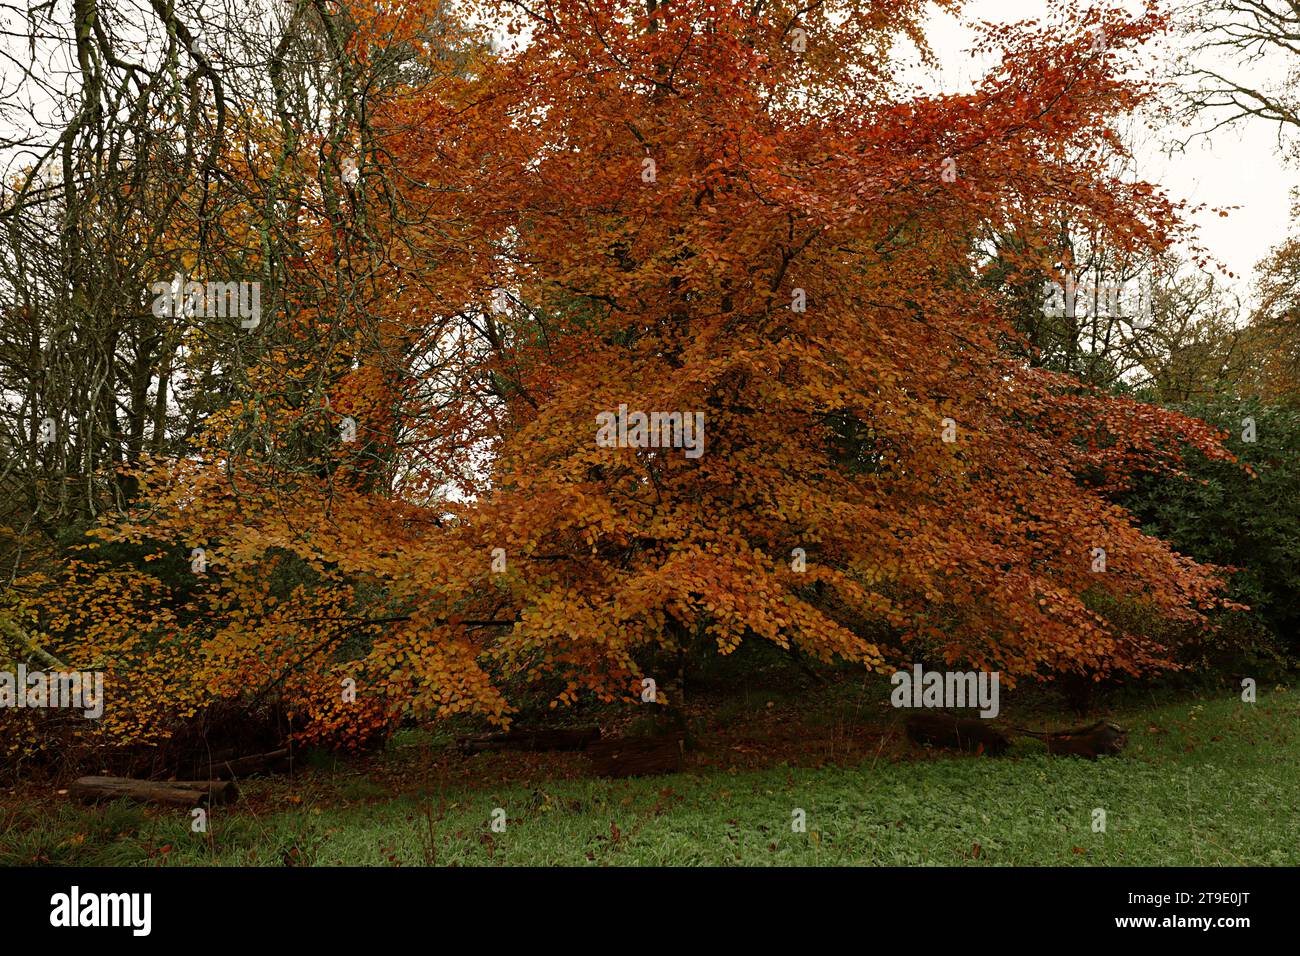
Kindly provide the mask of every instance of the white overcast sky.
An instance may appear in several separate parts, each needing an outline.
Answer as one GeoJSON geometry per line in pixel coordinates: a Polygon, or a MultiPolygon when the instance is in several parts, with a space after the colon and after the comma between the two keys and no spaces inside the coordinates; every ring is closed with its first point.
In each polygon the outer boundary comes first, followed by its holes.
{"type": "MultiPolygon", "coordinates": [[[[1198,226],[1200,239],[1212,255],[1239,277],[1236,284],[1239,294],[1249,298],[1249,283],[1256,265],[1291,229],[1291,189],[1300,183],[1300,170],[1285,162],[1277,147],[1276,127],[1261,121],[1252,121],[1217,130],[1211,137],[1200,137],[1179,154],[1166,156],[1161,139],[1172,139],[1178,131],[1171,129],[1138,146],[1139,173],[1143,179],[1163,185],[1173,198],[1214,207],[1239,207],[1224,218],[1208,211],[1191,219],[1198,226]]],[[[940,64],[931,79],[947,91],[969,89],[972,79],[982,74],[989,64],[969,55],[975,36],[967,21],[1009,22],[1048,18],[1047,0],[971,0],[957,16],[939,12],[932,13],[927,32],[940,64]]],[[[1168,38],[1170,46],[1186,42],[1176,35],[1168,38]]],[[[1123,5],[1135,13],[1142,5],[1134,2],[1123,5]]],[[[1162,54],[1158,48],[1150,52],[1157,63],[1162,54]]],[[[1276,64],[1258,69],[1276,70],[1276,64]]]]}

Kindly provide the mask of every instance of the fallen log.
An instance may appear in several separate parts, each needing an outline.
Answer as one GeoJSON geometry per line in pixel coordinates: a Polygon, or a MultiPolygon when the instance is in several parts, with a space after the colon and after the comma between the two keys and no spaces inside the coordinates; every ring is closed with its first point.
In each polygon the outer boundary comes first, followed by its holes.
{"type": "Polygon", "coordinates": [[[516,729],[506,732],[489,733],[459,736],[456,741],[457,749],[466,754],[500,750],[547,751],[581,750],[600,737],[600,728],[588,727],[561,729],[516,729]]]}
{"type": "Polygon", "coordinates": [[[917,713],[910,716],[906,723],[906,731],[910,740],[915,744],[956,749],[971,753],[1001,756],[1009,749],[1010,741],[1007,736],[984,720],[976,718],[964,718],[942,713],[917,713]]]}
{"type": "Polygon", "coordinates": [[[156,803],[189,807],[233,802],[239,796],[235,783],[228,781],[152,781],[118,777],[86,776],[76,780],[69,788],[70,795],[85,802],[100,802],[124,798],[143,803],[156,803]]]}
{"type": "Polygon", "coordinates": [[[684,755],[684,738],[677,736],[656,736],[603,739],[586,746],[584,753],[593,761],[598,775],[616,778],[674,773],[681,771],[684,755]]]}
{"type": "Polygon", "coordinates": [[[1121,753],[1127,744],[1127,732],[1113,723],[1102,721],[1077,729],[1058,731],[1038,731],[1011,725],[995,724],[979,719],[958,717],[944,713],[917,713],[908,718],[906,726],[909,739],[918,744],[957,749],[972,753],[984,753],[996,756],[1004,755],[1009,748],[1011,735],[1029,736],[1044,741],[1050,755],[1082,756],[1089,759],[1121,753]]]}
{"type": "Polygon", "coordinates": [[[216,780],[227,780],[247,777],[255,774],[289,770],[291,762],[290,752],[287,748],[264,753],[226,759],[205,759],[193,765],[195,776],[216,780]]]}
{"type": "Polygon", "coordinates": [[[1094,759],[1104,755],[1116,755],[1123,751],[1127,743],[1127,732],[1113,723],[1105,721],[1099,721],[1091,725],[1071,730],[1051,732],[1038,732],[1017,728],[1012,728],[1018,732],[1044,740],[1050,754],[1076,756],[1094,759]]]}

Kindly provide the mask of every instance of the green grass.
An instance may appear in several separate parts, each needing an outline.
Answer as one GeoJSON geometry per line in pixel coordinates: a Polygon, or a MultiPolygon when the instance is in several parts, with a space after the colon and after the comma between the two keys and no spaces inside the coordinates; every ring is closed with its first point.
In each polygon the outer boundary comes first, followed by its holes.
{"type": "Polygon", "coordinates": [[[775,767],[619,781],[577,777],[512,786],[465,782],[422,793],[399,793],[346,767],[312,770],[303,779],[249,781],[245,803],[213,810],[208,835],[191,833],[189,812],[120,805],[91,809],[61,799],[38,807],[12,799],[0,809],[0,864],[138,865],[1003,865],[1300,865],[1300,694],[1278,689],[1247,705],[1231,697],[1143,707],[1131,703],[1115,714],[1131,731],[1125,754],[1093,762],[1047,756],[1036,743],[1019,744],[1008,758],[883,756],[851,767],[775,767]],[[498,806],[508,815],[505,833],[492,833],[487,823],[498,806]],[[1093,809],[1106,811],[1106,831],[1093,832],[1093,809]],[[806,832],[792,832],[794,810],[806,812],[806,832]]]}

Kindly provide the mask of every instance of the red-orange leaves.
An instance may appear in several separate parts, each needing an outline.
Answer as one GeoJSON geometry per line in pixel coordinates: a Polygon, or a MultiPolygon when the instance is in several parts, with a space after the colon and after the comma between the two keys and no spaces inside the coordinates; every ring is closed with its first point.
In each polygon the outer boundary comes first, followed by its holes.
{"type": "Polygon", "coordinates": [[[1123,64],[1160,21],[1081,18],[1070,28],[999,27],[985,41],[1003,51],[999,69],[968,95],[924,96],[891,82],[890,42],[917,34],[921,3],[835,0],[814,7],[691,0],[660,5],[650,30],[643,4],[621,0],[556,0],[536,8],[489,0],[477,5],[486,21],[529,26],[530,40],[443,83],[382,89],[372,106],[380,161],[392,170],[392,243],[374,277],[366,326],[330,357],[319,356],[311,312],[300,315],[301,332],[251,373],[255,391],[211,423],[204,461],[175,463],[119,537],[209,544],[214,568],[188,600],[206,616],[190,626],[231,679],[261,657],[320,726],[356,734],[399,713],[510,715],[513,688],[546,680],[558,704],[635,689],[648,650],[704,645],[725,653],[754,638],[879,668],[923,641],[942,655],[1022,677],[1058,670],[1143,671],[1170,665],[1169,648],[1126,624],[1137,605],[1184,628],[1198,625],[1217,578],[1139,531],[1105,496],[1138,467],[1177,467],[1180,441],[1223,456],[1204,426],[1034,370],[1002,349],[1013,330],[985,285],[974,239],[987,224],[1042,235],[1062,206],[1125,248],[1161,249],[1178,231],[1171,204],[1158,192],[1118,185],[1087,149],[1148,92],[1123,64]],[[362,721],[329,696],[349,674],[366,702],[362,721]],[[345,449],[333,432],[339,415],[357,419],[357,446],[345,449]],[[270,448],[224,440],[263,428],[270,448]],[[599,437],[604,415],[621,422],[612,442],[599,437]],[[1109,45],[1094,52],[1089,28],[1099,24],[1109,45]]]}

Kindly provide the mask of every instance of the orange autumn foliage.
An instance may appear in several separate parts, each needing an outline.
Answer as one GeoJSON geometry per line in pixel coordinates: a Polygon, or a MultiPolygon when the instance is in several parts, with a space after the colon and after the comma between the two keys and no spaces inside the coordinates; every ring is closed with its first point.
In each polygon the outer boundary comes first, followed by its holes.
{"type": "MultiPolygon", "coordinates": [[[[1228,459],[1205,424],[1103,393],[1016,360],[1002,345],[1014,330],[984,287],[972,238],[988,225],[1038,235],[1062,206],[1127,250],[1161,250],[1181,236],[1176,207],[1156,189],[1113,179],[1099,144],[1119,150],[1111,126],[1151,93],[1125,66],[1163,21],[1078,13],[1062,27],[1006,26],[985,36],[1001,64],[970,94],[924,95],[896,81],[889,53],[903,37],[921,42],[921,2],[831,0],[802,15],[793,3],[679,0],[652,7],[620,0],[557,0],[541,6],[484,0],[476,13],[530,39],[476,65],[472,80],[389,89],[374,105],[377,163],[393,183],[367,329],[326,369],[306,332],[269,353],[251,375],[253,391],[213,418],[195,456],[150,470],[136,512],[97,531],[104,543],[207,553],[207,571],[174,590],[160,631],[197,648],[185,684],[203,699],[275,690],[301,707],[309,737],[356,740],[400,714],[511,716],[513,688],[548,680],[561,704],[587,693],[614,700],[639,688],[648,651],[709,644],[725,655],[749,639],[882,669],[926,655],[1027,679],[1065,672],[1142,674],[1174,666],[1170,644],[1128,626],[1113,608],[1140,604],[1190,634],[1217,600],[1218,576],[1142,532],[1108,496],[1139,468],[1177,468],[1182,444],[1228,459]],[[677,447],[606,447],[597,441],[598,415],[619,410],[703,415],[702,455],[677,447]],[[357,420],[357,443],[336,440],[340,415],[357,420]],[[359,710],[338,705],[337,689],[354,679],[359,710]],[[290,434],[318,437],[287,452],[290,434]]],[[[113,613],[127,620],[149,612],[125,596],[113,613]]],[[[338,261],[325,237],[314,255],[338,261]]]]}

